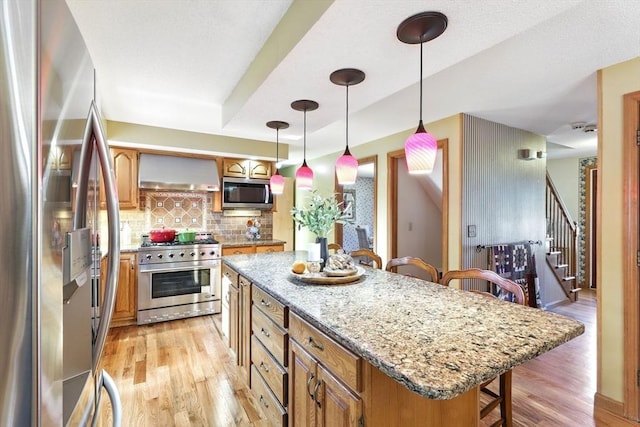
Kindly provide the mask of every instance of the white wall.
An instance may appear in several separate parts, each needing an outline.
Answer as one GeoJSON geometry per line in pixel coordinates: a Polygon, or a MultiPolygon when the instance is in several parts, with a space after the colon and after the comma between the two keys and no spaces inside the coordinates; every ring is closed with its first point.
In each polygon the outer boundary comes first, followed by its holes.
{"type": "Polygon", "coordinates": [[[579,158],[573,157],[574,158],[552,159],[547,159],[547,171],[567,208],[573,221],[578,221],[579,217],[579,158]]]}
{"type": "MultiPolygon", "coordinates": [[[[420,182],[423,177],[410,175],[407,170],[406,163],[402,158],[398,168],[398,204],[397,257],[409,256],[418,257],[442,271],[442,212],[425,191],[420,182]]],[[[421,277],[427,278],[426,274],[417,269],[409,274],[421,277]]]]}

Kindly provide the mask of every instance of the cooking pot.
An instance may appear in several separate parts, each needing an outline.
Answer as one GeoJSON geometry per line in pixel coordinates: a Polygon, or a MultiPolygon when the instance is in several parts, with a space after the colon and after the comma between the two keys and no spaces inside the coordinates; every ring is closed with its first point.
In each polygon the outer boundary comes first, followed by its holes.
{"type": "Polygon", "coordinates": [[[161,243],[170,242],[175,239],[176,231],[173,229],[163,228],[161,229],[151,230],[149,233],[150,240],[154,243],[161,243]]]}
{"type": "Polygon", "coordinates": [[[189,229],[178,232],[178,238],[179,242],[184,243],[189,243],[195,241],[196,237],[196,232],[194,231],[190,231],[189,229]]]}

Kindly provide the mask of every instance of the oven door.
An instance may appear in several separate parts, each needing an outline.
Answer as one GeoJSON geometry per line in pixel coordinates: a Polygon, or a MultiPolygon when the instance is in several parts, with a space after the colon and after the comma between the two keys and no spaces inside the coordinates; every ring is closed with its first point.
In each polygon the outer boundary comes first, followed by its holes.
{"type": "Polygon", "coordinates": [[[221,263],[219,259],[204,262],[182,263],[169,263],[162,265],[140,265],[138,277],[138,310],[142,310],[209,301],[220,299],[220,285],[221,263]]]}

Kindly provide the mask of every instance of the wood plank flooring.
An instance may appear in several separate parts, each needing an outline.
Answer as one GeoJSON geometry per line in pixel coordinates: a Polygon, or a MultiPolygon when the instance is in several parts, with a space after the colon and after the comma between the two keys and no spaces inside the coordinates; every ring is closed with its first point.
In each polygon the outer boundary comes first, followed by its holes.
{"type": "MultiPolygon", "coordinates": [[[[142,326],[114,328],[110,331],[101,364],[113,377],[119,389],[123,406],[123,425],[140,427],[153,426],[264,426],[268,424],[259,404],[239,377],[233,358],[221,339],[219,315],[215,315],[142,326]]],[[[584,427],[594,426],[593,413],[593,397],[596,390],[596,319],[595,292],[582,291],[578,302],[554,308],[553,311],[575,318],[585,323],[586,331],[582,336],[516,368],[513,375],[513,412],[514,426],[521,427],[541,426],[584,427]]],[[[105,399],[100,425],[111,426],[108,399],[105,399]]]]}

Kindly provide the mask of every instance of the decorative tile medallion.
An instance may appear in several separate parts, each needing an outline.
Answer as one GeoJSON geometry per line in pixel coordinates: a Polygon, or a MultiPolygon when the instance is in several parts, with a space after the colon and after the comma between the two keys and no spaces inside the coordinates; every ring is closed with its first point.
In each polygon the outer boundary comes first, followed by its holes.
{"type": "Polygon", "coordinates": [[[206,196],[201,194],[193,193],[176,193],[150,192],[146,194],[146,203],[145,208],[146,222],[153,228],[158,228],[164,226],[172,228],[187,228],[199,230],[206,230],[206,215],[207,209],[206,196]]]}

